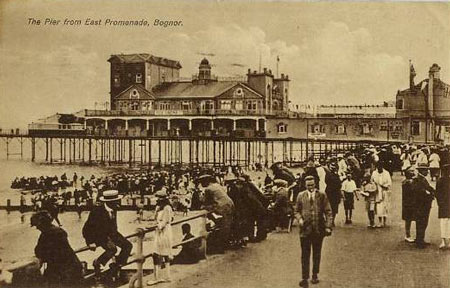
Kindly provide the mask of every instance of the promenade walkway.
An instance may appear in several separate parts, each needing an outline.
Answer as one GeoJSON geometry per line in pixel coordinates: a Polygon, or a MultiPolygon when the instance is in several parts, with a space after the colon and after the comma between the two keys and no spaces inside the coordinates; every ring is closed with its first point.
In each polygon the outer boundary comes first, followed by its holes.
{"type": "MultiPolygon", "coordinates": [[[[352,226],[343,224],[343,209],[338,214],[337,225],[331,237],[326,238],[322,252],[322,260],[320,276],[321,282],[310,287],[423,287],[443,288],[450,287],[450,251],[439,251],[440,238],[436,202],[433,203],[426,240],[433,244],[422,251],[404,242],[403,222],[401,218],[401,182],[403,177],[396,173],[393,178],[392,210],[389,228],[368,229],[363,199],[356,201],[352,226]]],[[[158,284],[157,287],[167,287],[182,288],[187,287],[208,288],[225,287],[229,288],[266,287],[297,287],[301,277],[300,248],[297,226],[291,233],[271,233],[266,241],[256,244],[250,244],[246,248],[236,251],[229,251],[224,255],[212,256],[196,265],[178,265],[173,267],[173,283],[158,284]]],[[[152,279],[152,275],[147,275],[144,280],[152,279]]]]}

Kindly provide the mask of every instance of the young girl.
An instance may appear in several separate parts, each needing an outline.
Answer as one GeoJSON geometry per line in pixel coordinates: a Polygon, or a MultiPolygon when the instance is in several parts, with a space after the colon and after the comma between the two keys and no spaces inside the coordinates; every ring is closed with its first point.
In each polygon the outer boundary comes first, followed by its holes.
{"type": "Polygon", "coordinates": [[[155,253],[153,258],[154,264],[154,280],[147,281],[147,285],[154,285],[158,283],[171,281],[170,270],[170,262],[173,258],[172,251],[172,232],[171,223],[173,219],[173,211],[165,188],[163,188],[155,194],[158,198],[157,202],[156,213],[157,228],[155,232],[155,253]],[[161,272],[165,266],[166,276],[162,277],[161,272]]]}

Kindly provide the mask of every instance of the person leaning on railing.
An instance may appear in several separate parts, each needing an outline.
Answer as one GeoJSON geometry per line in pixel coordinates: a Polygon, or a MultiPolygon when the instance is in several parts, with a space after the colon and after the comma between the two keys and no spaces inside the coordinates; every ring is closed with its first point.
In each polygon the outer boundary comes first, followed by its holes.
{"type": "Polygon", "coordinates": [[[68,241],[66,231],[59,227],[52,225],[52,218],[47,211],[41,211],[34,214],[30,220],[31,226],[35,226],[41,233],[37,244],[35,248],[35,254],[41,265],[46,262],[47,266],[44,273],[45,284],[49,287],[76,287],[81,284],[82,276],[82,266],[80,261],[71,247],[68,241]]]}

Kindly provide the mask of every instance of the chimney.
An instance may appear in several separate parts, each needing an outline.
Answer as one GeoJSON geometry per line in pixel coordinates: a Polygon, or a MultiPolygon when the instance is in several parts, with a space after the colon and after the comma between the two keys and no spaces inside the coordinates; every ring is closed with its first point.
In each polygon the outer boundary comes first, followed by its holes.
{"type": "Polygon", "coordinates": [[[427,106],[428,110],[428,114],[432,117],[434,117],[434,85],[435,79],[439,79],[439,76],[440,68],[435,62],[430,68],[429,72],[428,91],[427,106]]]}
{"type": "Polygon", "coordinates": [[[248,74],[251,74],[251,70],[252,69],[248,68],[248,74]]]}
{"type": "Polygon", "coordinates": [[[284,79],[284,73],[281,73],[281,79],[284,79]]]}
{"type": "Polygon", "coordinates": [[[410,59],[410,90],[412,90],[413,89],[415,84],[414,83],[414,78],[416,75],[416,73],[413,65],[410,59]]]}
{"type": "Polygon", "coordinates": [[[263,68],[264,75],[265,74],[267,73],[267,68],[263,68]]]}

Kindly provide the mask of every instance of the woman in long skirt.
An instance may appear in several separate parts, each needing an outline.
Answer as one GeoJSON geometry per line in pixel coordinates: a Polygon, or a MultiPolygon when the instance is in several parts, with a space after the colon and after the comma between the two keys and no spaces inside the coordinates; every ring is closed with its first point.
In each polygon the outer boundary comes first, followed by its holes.
{"type": "Polygon", "coordinates": [[[155,194],[158,198],[156,213],[157,228],[155,232],[155,251],[153,259],[154,263],[154,280],[147,281],[147,285],[153,285],[162,282],[171,282],[170,269],[170,260],[173,259],[172,248],[172,231],[171,224],[173,220],[173,212],[165,187],[155,194]],[[165,266],[166,275],[164,278],[161,274],[165,266]]]}
{"type": "Polygon", "coordinates": [[[376,206],[376,213],[378,217],[379,221],[378,227],[385,227],[386,225],[388,215],[390,206],[390,188],[392,184],[391,176],[390,176],[389,172],[383,169],[383,163],[379,162],[377,165],[377,170],[373,171],[371,179],[377,185],[376,206]]]}

